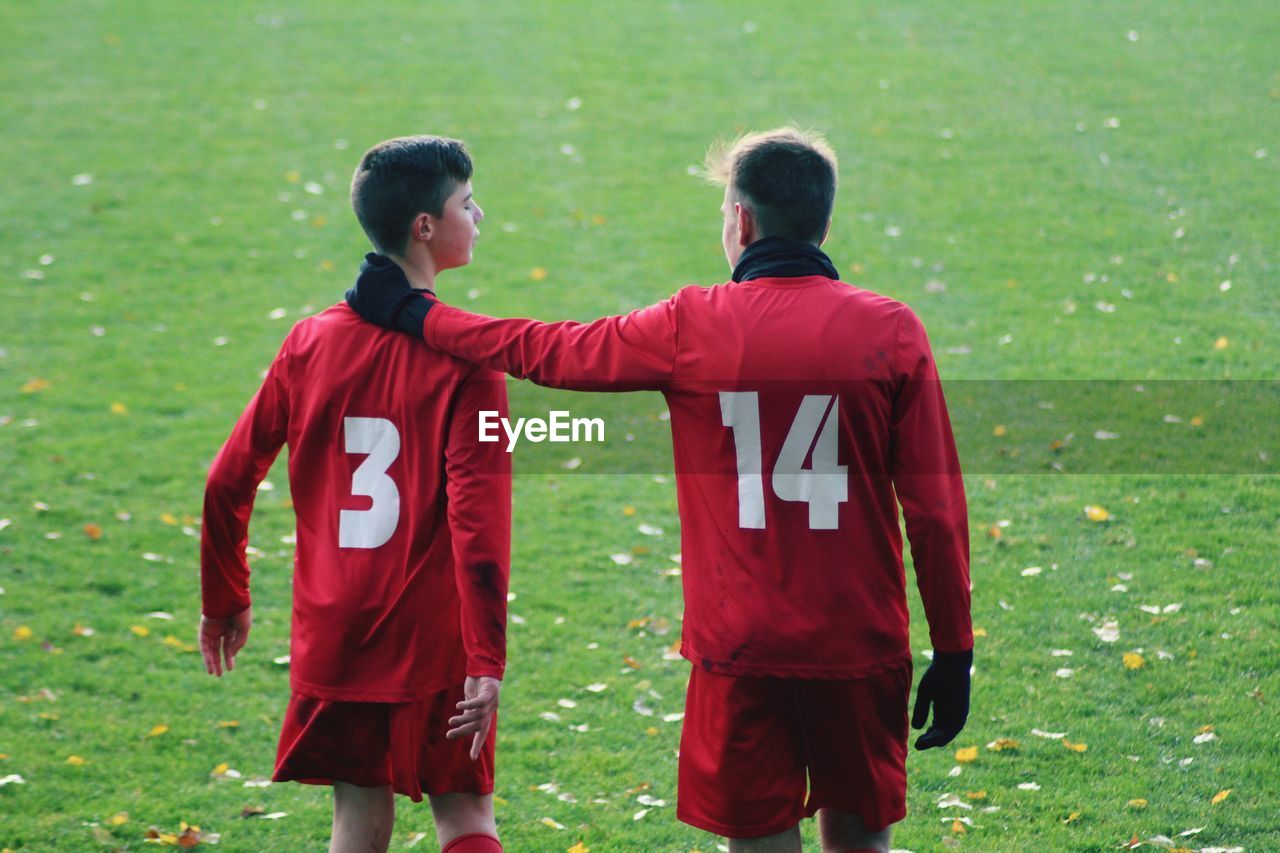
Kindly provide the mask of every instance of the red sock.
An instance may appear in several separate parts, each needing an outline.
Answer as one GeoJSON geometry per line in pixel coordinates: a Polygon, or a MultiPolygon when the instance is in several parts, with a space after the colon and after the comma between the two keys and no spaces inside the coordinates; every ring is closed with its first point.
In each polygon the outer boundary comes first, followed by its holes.
{"type": "Polygon", "coordinates": [[[503,853],[503,848],[498,838],[484,833],[472,833],[456,837],[442,848],[442,853],[503,853]]]}

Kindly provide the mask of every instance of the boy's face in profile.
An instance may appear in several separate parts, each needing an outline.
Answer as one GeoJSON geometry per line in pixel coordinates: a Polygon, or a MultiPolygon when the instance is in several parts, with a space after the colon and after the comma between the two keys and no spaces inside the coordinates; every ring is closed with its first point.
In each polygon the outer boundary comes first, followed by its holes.
{"type": "Polygon", "coordinates": [[[437,272],[467,265],[472,260],[472,251],[479,234],[477,227],[485,215],[473,198],[471,183],[467,181],[459,185],[446,201],[439,217],[433,217],[430,245],[433,261],[437,272]]]}

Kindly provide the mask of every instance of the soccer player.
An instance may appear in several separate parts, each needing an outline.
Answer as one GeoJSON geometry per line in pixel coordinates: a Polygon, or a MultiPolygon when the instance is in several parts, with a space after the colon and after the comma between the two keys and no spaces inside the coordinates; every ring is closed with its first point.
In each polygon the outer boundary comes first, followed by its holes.
{"type": "MultiPolygon", "coordinates": [[[[494,721],[505,664],[505,633],[510,541],[510,460],[496,445],[479,443],[475,423],[480,410],[506,411],[505,380],[502,375],[432,350],[366,323],[342,301],[292,328],[259,388],[211,466],[204,504],[201,556],[203,604],[199,644],[210,675],[232,669],[251,626],[247,529],[257,487],[283,444],[289,445],[289,480],[297,524],[290,665],[291,697],[284,718],[273,779],[334,786],[332,851],[387,850],[394,820],[394,791],[418,802],[428,794],[442,848],[450,853],[500,852],[493,812],[494,721]]],[[[471,195],[471,158],[458,140],[419,136],[385,141],[366,152],[353,177],[351,197],[356,215],[383,263],[393,263],[423,293],[432,293],[438,273],[469,264],[483,213],[471,195]]]]}
{"type": "Polygon", "coordinates": [[[817,814],[824,850],[888,850],[891,825],[905,816],[907,729],[912,657],[898,507],[901,503],[934,653],[917,691],[912,726],[934,721],[916,748],[943,747],[967,721],[973,640],[969,610],[968,533],[965,493],[945,403],[924,327],[905,304],[844,283],[820,246],[828,233],[837,181],[835,154],[819,135],[788,128],[744,137],[709,156],[709,173],[724,186],[722,242],[733,280],[713,287],[685,287],[665,302],[586,324],[481,317],[413,294],[393,266],[370,267],[347,298],[368,319],[424,338],[431,347],[543,384],[570,389],[660,389],[670,409],[681,525],[685,606],[681,651],[692,663],[679,759],[678,818],[730,838],[730,850],[799,850],[799,819],[817,814]]]}

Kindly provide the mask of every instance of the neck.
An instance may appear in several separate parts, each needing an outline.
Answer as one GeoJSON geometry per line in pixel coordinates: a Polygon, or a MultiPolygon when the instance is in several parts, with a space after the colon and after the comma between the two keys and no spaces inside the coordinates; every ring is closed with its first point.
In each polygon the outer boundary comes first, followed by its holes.
{"type": "Polygon", "coordinates": [[[411,287],[417,290],[425,290],[435,294],[435,285],[436,271],[429,256],[414,257],[411,252],[407,257],[391,256],[393,261],[402,269],[411,287]]]}

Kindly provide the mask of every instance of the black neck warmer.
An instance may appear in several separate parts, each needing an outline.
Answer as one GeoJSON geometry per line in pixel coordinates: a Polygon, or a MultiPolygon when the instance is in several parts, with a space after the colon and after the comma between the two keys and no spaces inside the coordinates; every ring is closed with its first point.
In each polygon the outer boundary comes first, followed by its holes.
{"type": "Polygon", "coordinates": [[[773,237],[766,237],[752,243],[745,249],[732,273],[732,281],[739,282],[762,278],[785,278],[809,276],[821,276],[838,280],[839,274],[827,255],[818,247],[806,242],[773,237]]]}

